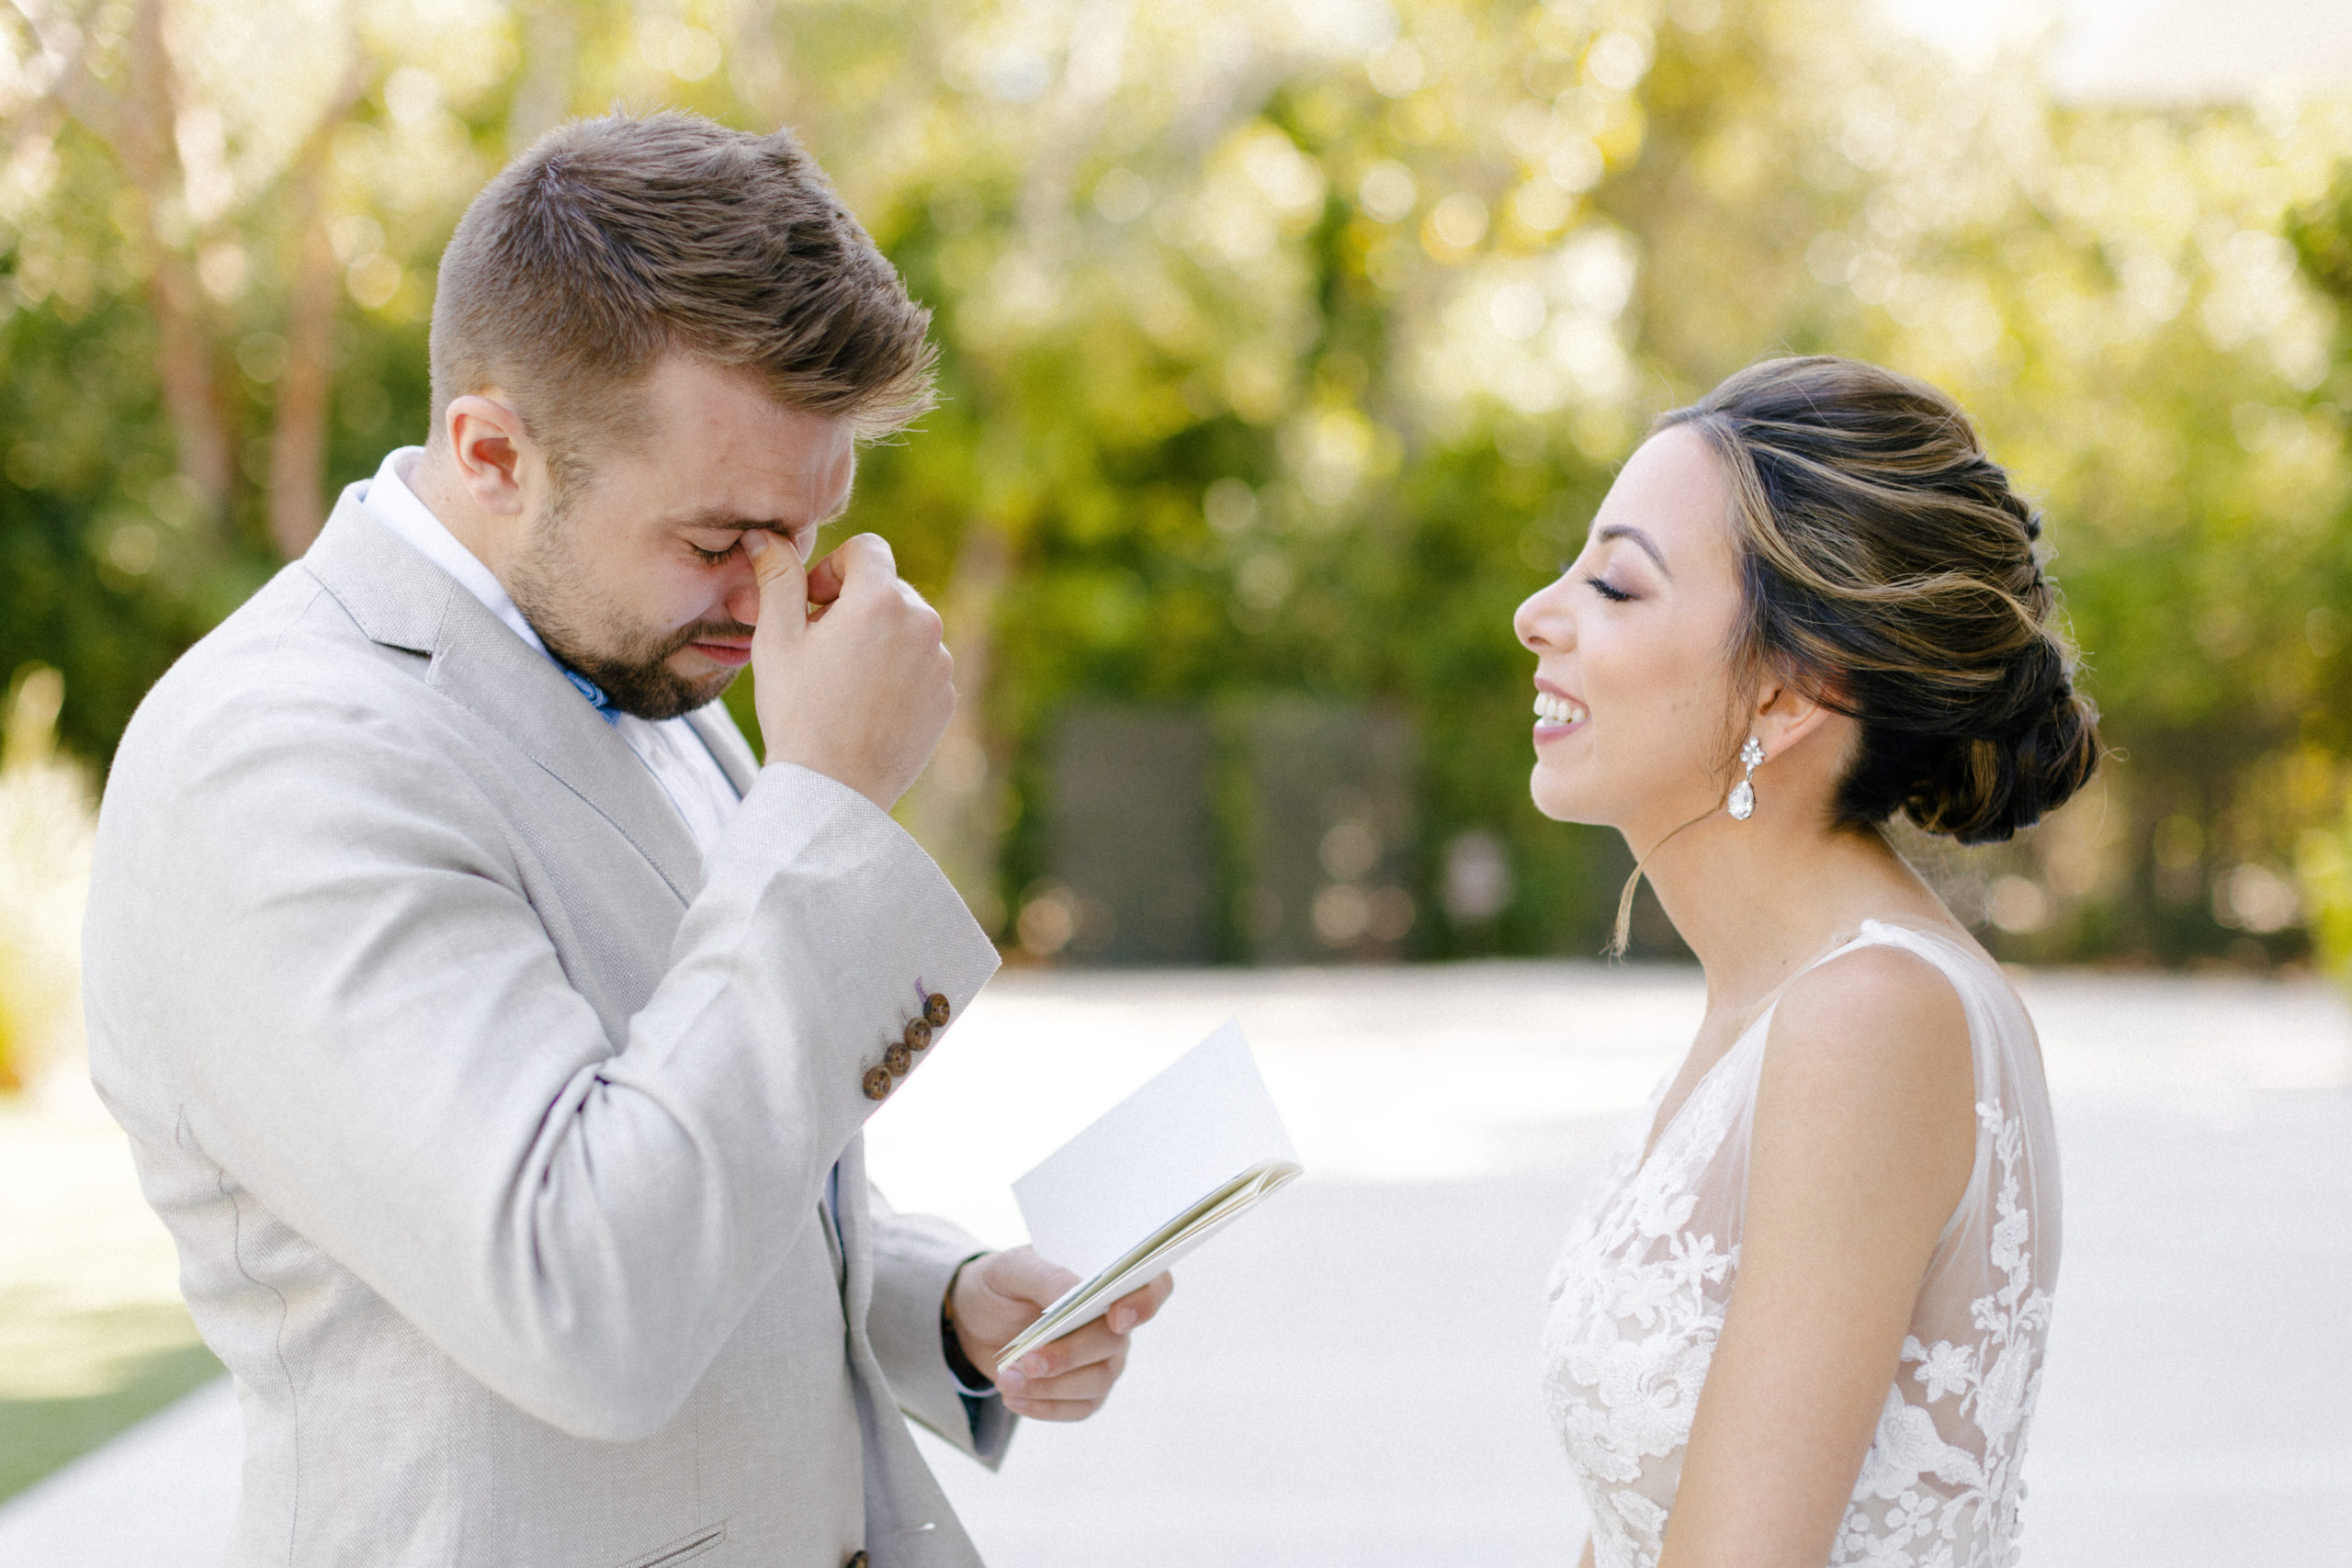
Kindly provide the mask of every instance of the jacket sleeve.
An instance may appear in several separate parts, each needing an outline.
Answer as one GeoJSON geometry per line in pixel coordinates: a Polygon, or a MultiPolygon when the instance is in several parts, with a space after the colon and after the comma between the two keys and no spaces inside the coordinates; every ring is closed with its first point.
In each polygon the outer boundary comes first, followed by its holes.
{"type": "Polygon", "coordinates": [[[958,1267],[989,1249],[952,1223],[933,1216],[896,1213],[879,1191],[869,1187],[874,1289],[867,1318],[868,1338],[903,1413],[993,1471],[1001,1464],[1018,1420],[998,1398],[967,1400],[946,1364],[941,1325],[942,1302],[958,1267]]]}
{"type": "Polygon", "coordinates": [[[657,1431],[680,1407],[808,1223],[834,1158],[875,1108],[860,1083],[910,1012],[918,981],[946,995],[957,1016],[997,964],[994,952],[937,867],[883,811],[833,779],[785,764],[763,771],[716,850],[649,999],[616,1039],[569,979],[532,897],[502,819],[444,736],[337,692],[220,708],[200,741],[178,748],[179,776],[124,821],[102,822],[88,925],[92,1023],[175,1076],[187,1133],[234,1181],[381,1295],[467,1371],[530,1415],[579,1437],[628,1441],[657,1431]]]}

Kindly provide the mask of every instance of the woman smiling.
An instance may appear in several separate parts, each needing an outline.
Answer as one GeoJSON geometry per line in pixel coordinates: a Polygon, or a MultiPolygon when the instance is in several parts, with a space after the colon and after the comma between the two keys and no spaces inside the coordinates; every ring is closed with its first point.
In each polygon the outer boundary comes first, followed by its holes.
{"type": "Polygon", "coordinates": [[[1579,558],[1517,612],[1518,636],[1537,656],[1532,797],[1549,817],[1618,828],[1707,976],[1707,1009],[1690,1052],[1589,1202],[1554,1272],[1544,1392],[1595,1520],[1584,1562],[1600,1568],[1816,1568],[1823,1563],[2006,1565],[2016,1551],[2019,1453],[2039,1380],[2060,1248],[2057,1156],[2033,1025],[1995,964],[1880,831],[1894,814],[1967,844],[2006,840],[2077,791],[2098,764],[2095,713],[2077,693],[2035,547],[2041,525],[1950,399],[1920,383],[1859,362],[1814,356],[1760,363],[1662,420],[1605,498],[1579,558]]]}

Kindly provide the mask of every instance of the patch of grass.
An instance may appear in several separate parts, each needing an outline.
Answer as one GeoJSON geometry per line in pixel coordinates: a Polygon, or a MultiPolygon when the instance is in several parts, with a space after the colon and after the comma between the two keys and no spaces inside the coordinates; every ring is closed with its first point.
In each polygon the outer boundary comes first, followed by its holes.
{"type": "Polygon", "coordinates": [[[222,1373],[222,1366],[204,1345],[198,1341],[150,1349],[122,1358],[111,1387],[75,1397],[0,1398],[0,1501],[7,1498],[222,1373]]]}

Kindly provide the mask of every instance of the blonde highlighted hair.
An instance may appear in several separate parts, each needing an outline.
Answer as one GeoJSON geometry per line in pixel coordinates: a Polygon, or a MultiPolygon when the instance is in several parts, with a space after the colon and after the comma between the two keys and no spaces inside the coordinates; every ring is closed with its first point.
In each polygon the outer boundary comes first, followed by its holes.
{"type": "MultiPolygon", "coordinates": [[[[2095,706],[2074,688],[2077,660],[2056,621],[2055,597],[2037,551],[2042,524],[1951,399],[1928,384],[1860,361],[1821,355],[1770,359],[1734,374],[1696,403],[1660,416],[1652,430],[1688,428],[1706,442],[1725,470],[1746,600],[1731,652],[1740,691],[1775,675],[1859,724],[1857,750],[1831,802],[1834,827],[1871,830],[1900,812],[1922,829],[1971,845],[2007,840],[2060,805],[2090,779],[2101,756],[2095,706]]],[[[1615,951],[1622,951],[1638,867],[1621,904],[1615,951]]]]}

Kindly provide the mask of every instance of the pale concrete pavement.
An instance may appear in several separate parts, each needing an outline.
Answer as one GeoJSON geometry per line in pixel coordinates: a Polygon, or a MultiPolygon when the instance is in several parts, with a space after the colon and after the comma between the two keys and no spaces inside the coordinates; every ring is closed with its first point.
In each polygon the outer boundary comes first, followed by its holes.
{"type": "MultiPolygon", "coordinates": [[[[872,1123],[873,1167],[897,1202],[951,1213],[993,1241],[1019,1239],[1008,1179],[1227,1015],[1241,1018],[1297,1135],[1311,1178],[1189,1263],[1165,1318],[1143,1336],[1126,1383],[1101,1417],[1078,1427],[1025,1427],[1002,1473],[991,1477],[933,1444],[933,1456],[975,1536],[999,1568],[1252,1563],[1279,1568],[1572,1563],[1583,1520],[1534,1392],[1542,1280],[1574,1202],[1631,1109],[1674,1060],[1700,1009],[1695,974],[1682,970],[1521,964],[1393,970],[1009,975],[989,989],[938,1056],[872,1123]]],[[[2352,1287],[2352,1025],[2319,987],[2220,979],[2056,975],[2027,978],[2059,1101],[2068,1232],[2049,1371],[2028,1463],[2027,1562],[2054,1568],[2352,1563],[2352,1363],[2337,1352],[2352,1287]]],[[[212,1389],[0,1509],[0,1563],[192,1564],[219,1562],[239,1442],[233,1404],[212,1389]]]]}

